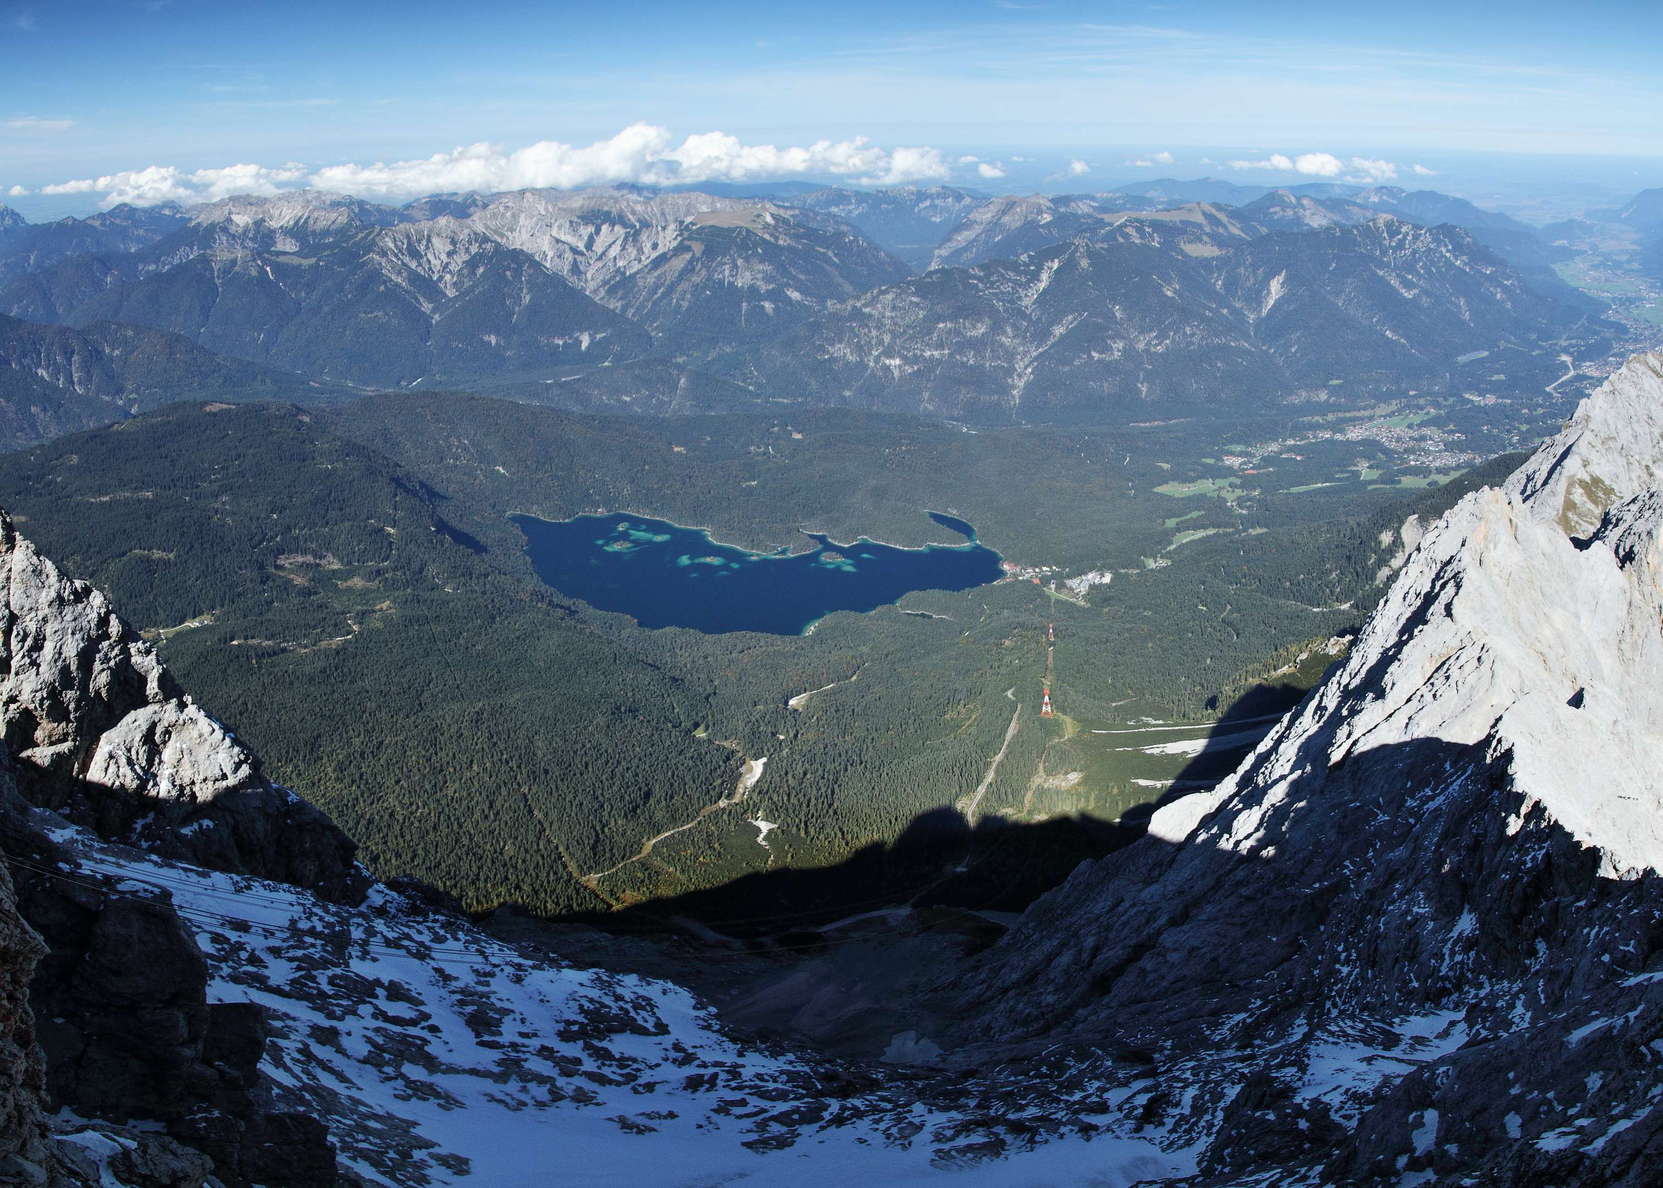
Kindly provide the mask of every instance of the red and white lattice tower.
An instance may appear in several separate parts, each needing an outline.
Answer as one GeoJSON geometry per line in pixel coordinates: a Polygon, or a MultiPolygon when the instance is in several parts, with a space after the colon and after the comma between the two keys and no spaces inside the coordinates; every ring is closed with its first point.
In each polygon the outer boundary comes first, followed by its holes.
{"type": "Polygon", "coordinates": [[[1053,717],[1054,713],[1048,687],[1043,689],[1040,716],[1045,717],[1053,717]]]}

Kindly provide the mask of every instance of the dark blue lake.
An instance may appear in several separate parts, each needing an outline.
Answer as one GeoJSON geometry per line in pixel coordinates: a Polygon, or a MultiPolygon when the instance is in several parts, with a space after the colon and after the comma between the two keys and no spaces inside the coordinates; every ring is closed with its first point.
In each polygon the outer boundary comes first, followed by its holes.
{"type": "Polygon", "coordinates": [[[968,539],[964,545],[904,549],[864,539],[844,545],[818,534],[808,534],[818,547],[806,553],[758,553],[712,541],[707,532],[637,515],[593,515],[555,522],[524,515],[511,516],[526,537],[528,555],[543,583],[600,609],[627,614],[646,628],[685,627],[708,633],[750,631],[799,635],[828,613],[841,610],[867,612],[919,589],[963,590],[992,582],[1001,576],[1001,555],[977,543],[969,523],[932,512],[930,518],[968,539]]]}

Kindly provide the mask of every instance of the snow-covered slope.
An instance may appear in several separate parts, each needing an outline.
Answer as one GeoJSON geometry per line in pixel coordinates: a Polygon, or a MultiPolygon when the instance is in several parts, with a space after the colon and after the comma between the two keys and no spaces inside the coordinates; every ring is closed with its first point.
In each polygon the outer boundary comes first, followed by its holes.
{"type": "MultiPolygon", "coordinates": [[[[883,1079],[858,1069],[749,1046],[726,1037],[689,993],[670,983],[565,966],[493,939],[464,921],[379,886],[359,908],[328,904],[290,886],[176,864],[116,846],[39,813],[37,821],[66,852],[66,878],[126,896],[166,896],[193,930],[210,970],[209,1002],[260,1004],[271,1026],[261,1069],[270,1077],[277,1107],[326,1120],[343,1164],[375,1184],[617,1185],[924,1183],[1011,1184],[1009,1165],[984,1163],[988,1104],[973,1092],[935,1093],[905,1074],[883,1079]]],[[[1191,1171],[1189,1154],[1137,1137],[1088,1139],[1097,1128],[1081,1115],[1107,1112],[1127,1094],[1066,1104],[1068,1093],[1020,1093],[1005,1085],[1012,1129],[1036,1148],[1024,1157],[1022,1174],[1047,1182],[1121,1183],[1191,1171]]]]}

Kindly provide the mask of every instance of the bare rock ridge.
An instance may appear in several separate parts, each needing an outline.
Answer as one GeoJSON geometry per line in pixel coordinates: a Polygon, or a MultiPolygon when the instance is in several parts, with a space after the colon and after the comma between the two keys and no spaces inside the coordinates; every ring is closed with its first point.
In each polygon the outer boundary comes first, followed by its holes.
{"type": "Polygon", "coordinates": [[[350,900],[360,894],[367,881],[354,863],[355,846],[322,812],[265,779],[249,749],[179,690],[149,644],[120,619],[103,595],[85,582],[69,579],[17,532],[9,517],[0,511],[0,571],[4,600],[0,608],[0,722],[6,746],[19,763],[19,787],[33,802],[65,812],[71,819],[169,856],[224,871],[254,874],[310,888],[327,897],[350,900]]]}
{"type": "MultiPolygon", "coordinates": [[[[1368,190],[1347,201],[1285,192],[1236,208],[1129,194],[979,197],[955,190],[825,191],[796,202],[620,188],[430,196],[398,209],[315,191],[235,197],[165,215],[141,229],[127,220],[60,230],[37,250],[0,234],[0,314],[94,332],[100,323],[136,326],[199,347],[193,370],[321,401],[355,386],[439,389],[485,383],[540,404],[635,411],[729,411],[785,401],[995,421],[1091,422],[1155,404],[1209,409],[1222,392],[1246,408],[1331,395],[1332,380],[1384,394],[1449,388],[1454,360],[1504,342],[1531,352],[1602,352],[1615,327],[1551,271],[1549,246],[1526,227],[1442,196],[1368,190]]],[[[38,402],[82,396],[15,366],[7,383],[38,402]]],[[[21,444],[50,431],[24,418],[11,435],[21,444]]],[[[138,372],[123,383],[136,400],[152,399],[138,372]]],[[[57,345],[39,325],[16,335],[57,345]]]]}
{"type": "Polygon", "coordinates": [[[1191,1125],[1209,1144],[1200,1166],[1218,1176],[1299,1169],[1343,1182],[1472,1177],[1508,1184],[1640,1184],[1663,1155],[1663,1096],[1650,1046],[1663,1039],[1663,630],[1663,355],[1635,356],[1501,487],[1471,494],[1425,534],[1343,664],[1215,791],[1181,798],[1156,812],[1147,837],[1124,855],[1082,867],[1045,899],[964,980],[956,1001],[986,1040],[1059,1036],[1155,1053],[1158,1063],[1186,1066],[1206,1089],[1188,1098],[1191,1125]],[[1397,1076],[1344,1083],[1333,1070],[1371,1044],[1405,1053],[1397,1076]]]}

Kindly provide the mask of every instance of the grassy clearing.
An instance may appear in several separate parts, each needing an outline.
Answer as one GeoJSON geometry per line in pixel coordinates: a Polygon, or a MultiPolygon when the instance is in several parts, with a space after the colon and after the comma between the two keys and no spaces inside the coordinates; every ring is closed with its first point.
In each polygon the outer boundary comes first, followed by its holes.
{"type": "Polygon", "coordinates": [[[1443,485],[1465,473],[1464,468],[1421,475],[1402,475],[1390,483],[1370,484],[1369,490],[1406,489],[1420,490],[1443,485]]]}
{"type": "Polygon", "coordinates": [[[1184,530],[1175,534],[1165,551],[1171,551],[1191,542],[1226,531],[1226,529],[1216,528],[1205,528],[1184,530]]]}
{"type": "Polygon", "coordinates": [[[1155,492],[1177,498],[1186,498],[1198,496],[1233,499],[1243,494],[1238,477],[1233,476],[1223,478],[1206,478],[1185,482],[1176,481],[1162,484],[1154,488],[1155,492]]]}

